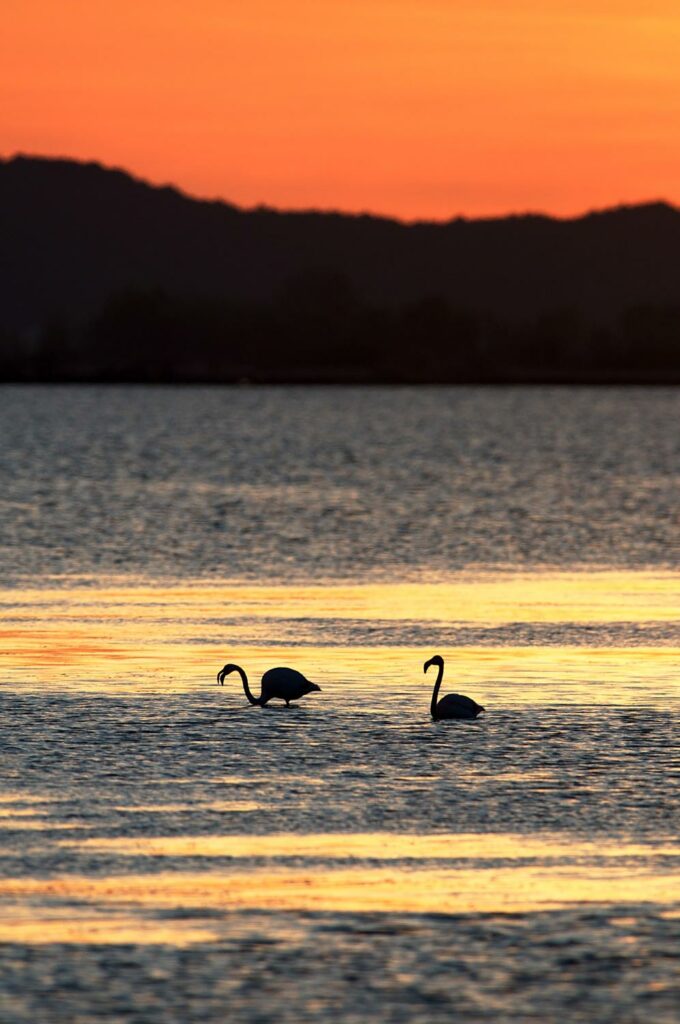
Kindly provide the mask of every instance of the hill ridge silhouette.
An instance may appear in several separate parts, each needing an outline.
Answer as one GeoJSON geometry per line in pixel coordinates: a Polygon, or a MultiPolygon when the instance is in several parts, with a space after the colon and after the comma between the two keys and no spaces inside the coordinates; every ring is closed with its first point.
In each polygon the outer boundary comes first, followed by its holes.
{"type": "MultiPolygon", "coordinates": [[[[21,358],[50,334],[53,373],[64,373],[67,347],[81,346],[80,366],[108,378],[113,370],[97,367],[97,332],[89,329],[114,305],[119,331],[132,321],[121,319],[120,296],[156,295],[156,304],[126,305],[126,317],[161,317],[166,327],[182,322],[186,345],[192,334],[191,322],[213,317],[210,345],[215,348],[220,330],[230,346],[246,346],[269,332],[256,379],[286,379],[284,353],[276,353],[274,333],[292,347],[306,331],[303,379],[314,379],[323,363],[322,379],[332,379],[334,358],[339,379],[346,379],[347,358],[353,367],[350,379],[419,379],[418,354],[408,349],[422,341],[432,350],[426,379],[487,379],[483,353],[531,337],[535,364],[525,352],[523,374],[580,376],[555,356],[547,374],[546,354],[557,328],[558,348],[579,350],[608,333],[608,372],[616,378],[616,337],[631,351],[650,329],[663,349],[663,379],[678,372],[674,312],[680,303],[680,209],[661,200],[591,211],[570,219],[529,212],[491,218],[405,222],[374,214],[311,210],[284,211],[262,206],[247,210],[220,199],[194,198],[172,185],[155,185],[102,163],[19,155],[0,161],[0,336],[4,336],[5,365],[25,366],[9,375],[39,373],[21,358]],[[393,331],[392,371],[367,341],[371,314],[375,331],[393,331]],[[458,353],[453,361],[447,354],[448,338],[458,353]]],[[[243,361],[213,356],[197,375],[229,380],[244,369],[243,361]]],[[[179,332],[176,341],[177,374],[167,365],[161,376],[190,380],[179,332]]],[[[496,359],[490,380],[515,376],[496,359]]],[[[154,379],[150,352],[145,379],[154,379]]],[[[300,379],[299,354],[291,379],[300,379]]],[[[635,372],[644,378],[642,363],[635,372]]]]}
{"type": "Polygon", "coordinates": [[[47,156],[19,151],[7,156],[0,156],[0,167],[14,166],[19,168],[42,167],[60,167],[75,172],[93,172],[122,179],[155,192],[169,193],[193,203],[211,206],[223,206],[238,213],[265,213],[286,216],[300,216],[313,215],[375,221],[392,223],[406,228],[421,226],[445,226],[457,223],[480,223],[522,220],[542,220],[558,223],[572,223],[619,213],[653,210],[680,213],[680,206],[660,197],[634,202],[622,202],[600,207],[589,208],[573,215],[554,214],[538,209],[517,210],[502,214],[472,216],[459,213],[447,218],[434,219],[423,217],[407,218],[364,210],[344,210],[340,208],[315,206],[291,208],[279,207],[263,201],[250,206],[238,204],[223,197],[197,195],[172,182],[156,182],[121,166],[108,164],[94,159],[87,160],[61,156],[47,156]]]}

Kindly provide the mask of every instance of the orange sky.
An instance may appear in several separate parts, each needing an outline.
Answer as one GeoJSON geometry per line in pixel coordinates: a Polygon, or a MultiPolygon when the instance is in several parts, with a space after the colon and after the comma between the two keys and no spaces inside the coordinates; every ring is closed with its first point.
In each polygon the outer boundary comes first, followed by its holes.
{"type": "Polygon", "coordinates": [[[3,0],[0,21],[0,152],[5,156],[17,151],[91,158],[122,167],[156,182],[170,181],[197,195],[223,197],[238,203],[377,211],[409,218],[488,214],[534,209],[569,215],[596,206],[661,197],[680,202],[680,4],[671,0],[352,0],[3,0]]]}

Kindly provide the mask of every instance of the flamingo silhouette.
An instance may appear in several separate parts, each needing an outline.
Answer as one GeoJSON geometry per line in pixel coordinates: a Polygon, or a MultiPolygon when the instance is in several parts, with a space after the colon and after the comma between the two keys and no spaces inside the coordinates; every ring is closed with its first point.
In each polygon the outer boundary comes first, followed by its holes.
{"type": "Polygon", "coordinates": [[[431,699],[431,715],[434,720],[447,719],[458,719],[469,720],[474,719],[486,709],[479,705],[472,699],[466,696],[454,693],[444,696],[441,700],[437,701],[438,693],[444,676],[444,659],[440,656],[436,655],[423,664],[425,674],[433,664],[439,668],[431,699]]]}
{"type": "Polygon", "coordinates": [[[233,664],[226,664],[217,675],[217,681],[219,685],[224,685],[224,680],[227,675],[236,671],[241,677],[245,694],[250,704],[264,707],[271,699],[280,699],[285,701],[287,707],[290,707],[290,701],[298,699],[308,693],[322,690],[318,685],[306,679],[299,671],[286,667],[276,667],[265,672],[261,681],[261,693],[259,697],[255,697],[250,690],[246,673],[240,666],[233,664]]]}

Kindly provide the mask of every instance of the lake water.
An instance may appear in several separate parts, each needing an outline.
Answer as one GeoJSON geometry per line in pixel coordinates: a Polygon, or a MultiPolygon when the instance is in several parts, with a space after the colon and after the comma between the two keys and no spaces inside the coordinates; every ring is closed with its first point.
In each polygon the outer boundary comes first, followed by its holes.
{"type": "Polygon", "coordinates": [[[669,1022],[677,1020],[680,919],[678,872],[679,542],[680,392],[666,389],[183,389],[22,387],[0,389],[0,1013],[3,1023],[289,1021],[669,1022]],[[266,667],[291,664],[322,685],[295,709],[250,707],[234,675],[218,688],[216,672],[228,660],[245,666],[255,690],[266,667]],[[444,688],[473,695],[488,711],[474,723],[431,722],[425,660],[436,652],[447,659],[444,688]]]}

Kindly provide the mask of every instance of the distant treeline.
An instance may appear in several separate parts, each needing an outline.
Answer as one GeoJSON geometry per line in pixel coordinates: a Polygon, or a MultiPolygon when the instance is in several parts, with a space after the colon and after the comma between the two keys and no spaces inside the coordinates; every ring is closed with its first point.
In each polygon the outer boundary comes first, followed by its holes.
{"type": "Polygon", "coordinates": [[[270,303],[179,297],[160,290],[127,291],[114,296],[98,313],[82,323],[55,320],[28,333],[0,329],[0,379],[6,381],[160,382],[437,383],[563,382],[680,382],[680,305],[629,307],[608,325],[588,323],[575,309],[554,309],[528,320],[511,322],[473,309],[454,308],[443,296],[436,294],[382,309],[362,299],[345,275],[329,271],[307,274],[291,281],[270,303]]]}

